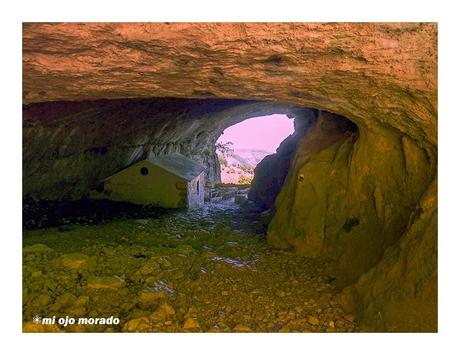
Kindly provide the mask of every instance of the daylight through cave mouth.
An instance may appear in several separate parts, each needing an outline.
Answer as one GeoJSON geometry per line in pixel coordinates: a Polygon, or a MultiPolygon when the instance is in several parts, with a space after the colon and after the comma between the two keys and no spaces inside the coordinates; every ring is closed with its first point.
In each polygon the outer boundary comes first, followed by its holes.
{"type": "Polygon", "coordinates": [[[253,117],[225,129],[219,138],[216,143],[216,151],[219,158],[221,182],[224,184],[239,184],[243,185],[252,183],[254,175],[254,170],[261,160],[267,156],[275,153],[281,142],[289,136],[294,133],[294,119],[282,114],[275,114],[265,116],[253,117]]]}

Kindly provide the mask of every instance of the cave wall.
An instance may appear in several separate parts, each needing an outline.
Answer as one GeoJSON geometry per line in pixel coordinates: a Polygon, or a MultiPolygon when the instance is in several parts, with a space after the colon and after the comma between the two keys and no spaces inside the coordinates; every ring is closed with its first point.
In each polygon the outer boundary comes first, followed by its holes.
{"type": "Polygon", "coordinates": [[[412,213],[416,213],[421,196],[435,176],[435,152],[420,148],[415,141],[388,128],[360,130],[348,120],[322,111],[315,128],[299,145],[287,182],[276,203],[276,215],[270,226],[267,240],[280,247],[293,246],[298,252],[308,256],[327,255],[338,261],[346,283],[351,282],[379,260],[384,250],[400,238],[412,213]]]}
{"type": "Polygon", "coordinates": [[[393,331],[427,331],[436,329],[436,281],[436,189],[436,150],[427,150],[415,140],[387,127],[362,130],[342,117],[325,112],[321,112],[314,128],[309,130],[297,146],[297,150],[288,175],[275,204],[276,213],[270,224],[267,239],[273,245],[280,248],[293,248],[299,253],[310,257],[325,256],[336,262],[339,271],[336,275],[338,286],[353,285],[344,290],[342,300],[346,306],[360,314],[363,328],[393,331]],[[406,310],[411,304],[415,306],[410,310],[406,310]]]}
{"type": "MultiPolygon", "coordinates": [[[[437,238],[436,199],[437,149],[437,25],[433,23],[63,23],[24,23],[23,28],[23,98],[25,104],[45,102],[162,97],[265,100],[319,109],[349,118],[355,125],[324,114],[307,136],[299,142],[290,170],[276,203],[276,214],[269,228],[269,242],[281,247],[291,247],[306,255],[328,255],[344,269],[340,279],[353,283],[343,291],[343,304],[358,311],[360,325],[392,331],[436,331],[436,254],[437,238]]],[[[135,129],[139,115],[117,118],[117,108],[108,115],[96,115],[100,123],[77,126],[92,112],[62,114],[60,124],[47,123],[46,115],[35,115],[29,120],[28,108],[24,112],[24,193],[60,194],[65,190],[77,191],[71,196],[79,196],[97,176],[107,174],[136,156],[152,152],[144,142],[143,127],[148,132],[147,122],[135,129]],[[87,157],[91,149],[106,157],[87,157]],[[136,133],[127,138],[128,126],[136,133]]],[[[174,141],[174,129],[165,129],[164,139],[157,144],[158,149],[168,149],[167,139],[174,141]]],[[[176,122],[175,116],[160,115],[166,121],[176,122]]]]}
{"type": "Polygon", "coordinates": [[[317,120],[318,110],[305,111],[305,114],[296,117],[294,123],[294,132],[284,140],[280,144],[275,153],[268,155],[259,162],[254,171],[254,177],[252,181],[248,195],[248,199],[255,203],[257,206],[267,210],[272,208],[279,193],[287,176],[291,166],[291,161],[295,153],[298,142],[304,137],[308,129],[312,127],[317,120]]]}
{"type": "Polygon", "coordinates": [[[341,295],[341,301],[345,309],[357,314],[362,328],[374,331],[389,331],[402,332],[413,331],[432,332],[437,330],[438,299],[437,258],[437,180],[434,180],[426,190],[418,205],[418,212],[412,216],[400,241],[387,249],[379,263],[361,276],[356,283],[351,285],[344,289],[341,295]]]}

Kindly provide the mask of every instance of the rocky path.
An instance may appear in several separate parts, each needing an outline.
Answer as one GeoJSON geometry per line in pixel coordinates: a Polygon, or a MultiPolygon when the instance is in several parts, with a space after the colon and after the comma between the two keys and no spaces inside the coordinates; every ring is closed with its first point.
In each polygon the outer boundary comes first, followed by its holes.
{"type": "Polygon", "coordinates": [[[177,212],[150,219],[112,221],[91,226],[71,226],[67,228],[51,228],[24,232],[23,303],[24,331],[60,331],[193,332],[330,332],[358,331],[353,315],[345,314],[336,301],[332,277],[328,273],[327,261],[302,257],[290,252],[276,250],[267,245],[263,236],[263,226],[237,205],[209,204],[204,209],[191,212],[177,212]],[[43,324],[43,318],[69,318],[75,319],[75,325],[43,324]],[[82,319],[106,324],[77,324],[82,319]],[[109,317],[119,318],[119,324],[114,324],[109,317]]]}

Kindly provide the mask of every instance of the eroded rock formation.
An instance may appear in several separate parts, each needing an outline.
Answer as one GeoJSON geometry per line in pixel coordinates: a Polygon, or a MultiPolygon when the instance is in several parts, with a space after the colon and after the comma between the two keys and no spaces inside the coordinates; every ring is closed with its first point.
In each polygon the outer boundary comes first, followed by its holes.
{"type": "MultiPolygon", "coordinates": [[[[44,198],[68,196],[81,197],[96,178],[144,154],[174,150],[202,157],[224,127],[260,111],[260,104],[273,113],[280,113],[272,105],[286,104],[319,109],[333,114],[322,113],[315,125],[299,143],[288,175],[276,203],[276,214],[270,225],[269,242],[282,247],[292,247],[306,255],[326,255],[336,260],[343,273],[343,303],[358,312],[360,325],[373,329],[400,331],[433,331],[437,329],[436,314],[436,242],[437,108],[437,26],[429,23],[386,24],[382,23],[246,24],[140,24],[24,24],[24,104],[43,103],[24,107],[24,193],[42,194],[44,198]],[[213,105],[197,104],[194,111],[170,101],[138,101],[150,97],[266,100],[271,102],[231,104],[213,111],[213,105]],[[82,102],[90,100],[137,98],[133,101],[82,102]],[[47,103],[68,100],[79,103],[47,103]],[[347,117],[350,123],[335,115],[347,117]]],[[[219,174],[215,171],[207,175],[211,181],[219,174]]]]}
{"type": "Polygon", "coordinates": [[[295,130],[293,134],[289,136],[280,144],[275,153],[267,156],[256,166],[254,173],[254,178],[251,184],[250,190],[248,194],[248,199],[252,201],[258,206],[264,209],[271,209],[289,171],[291,165],[291,161],[295,153],[299,141],[305,137],[307,130],[311,128],[317,120],[318,110],[313,110],[306,112],[301,116],[297,116],[294,122],[295,126],[295,130]]]}
{"type": "Polygon", "coordinates": [[[409,137],[400,135],[397,131],[381,128],[378,132],[358,130],[351,122],[322,111],[315,127],[299,145],[289,174],[276,203],[276,214],[269,227],[268,240],[273,244],[282,248],[294,247],[299,253],[310,256],[328,256],[337,261],[341,273],[338,277],[339,284],[346,285],[354,282],[361,276],[356,286],[345,291],[344,300],[349,303],[355,297],[365,299],[355,311],[361,312],[362,320],[382,330],[429,329],[428,324],[435,324],[436,305],[435,298],[436,283],[435,202],[433,198],[433,180],[436,176],[436,151],[422,149],[409,137]],[[420,296],[424,303],[414,307],[418,312],[410,311],[410,315],[400,312],[409,306],[408,297],[416,304],[420,296]],[[407,247],[411,244],[411,250],[395,244],[409,238],[403,245],[407,247]],[[429,207],[425,201],[424,194],[429,194],[429,207]],[[403,287],[396,286],[401,282],[408,283],[403,287]],[[391,303],[393,308],[389,310],[386,303],[391,303]],[[373,301],[379,300],[381,309],[373,301]]]}

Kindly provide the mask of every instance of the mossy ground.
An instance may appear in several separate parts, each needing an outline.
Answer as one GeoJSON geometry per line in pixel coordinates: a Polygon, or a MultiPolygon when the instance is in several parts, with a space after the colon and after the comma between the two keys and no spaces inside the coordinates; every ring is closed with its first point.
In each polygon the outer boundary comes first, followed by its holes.
{"type": "Polygon", "coordinates": [[[64,331],[100,332],[105,331],[177,332],[187,331],[224,332],[287,332],[358,331],[352,316],[345,314],[336,300],[334,285],[325,260],[302,257],[291,252],[273,249],[266,243],[263,226],[246,211],[237,205],[209,204],[202,210],[170,212],[153,218],[113,220],[89,226],[70,225],[65,228],[52,228],[24,231],[23,288],[23,318],[25,331],[64,331]],[[76,325],[64,327],[38,326],[31,321],[37,315],[43,317],[119,317],[119,325],[76,325]]]}

